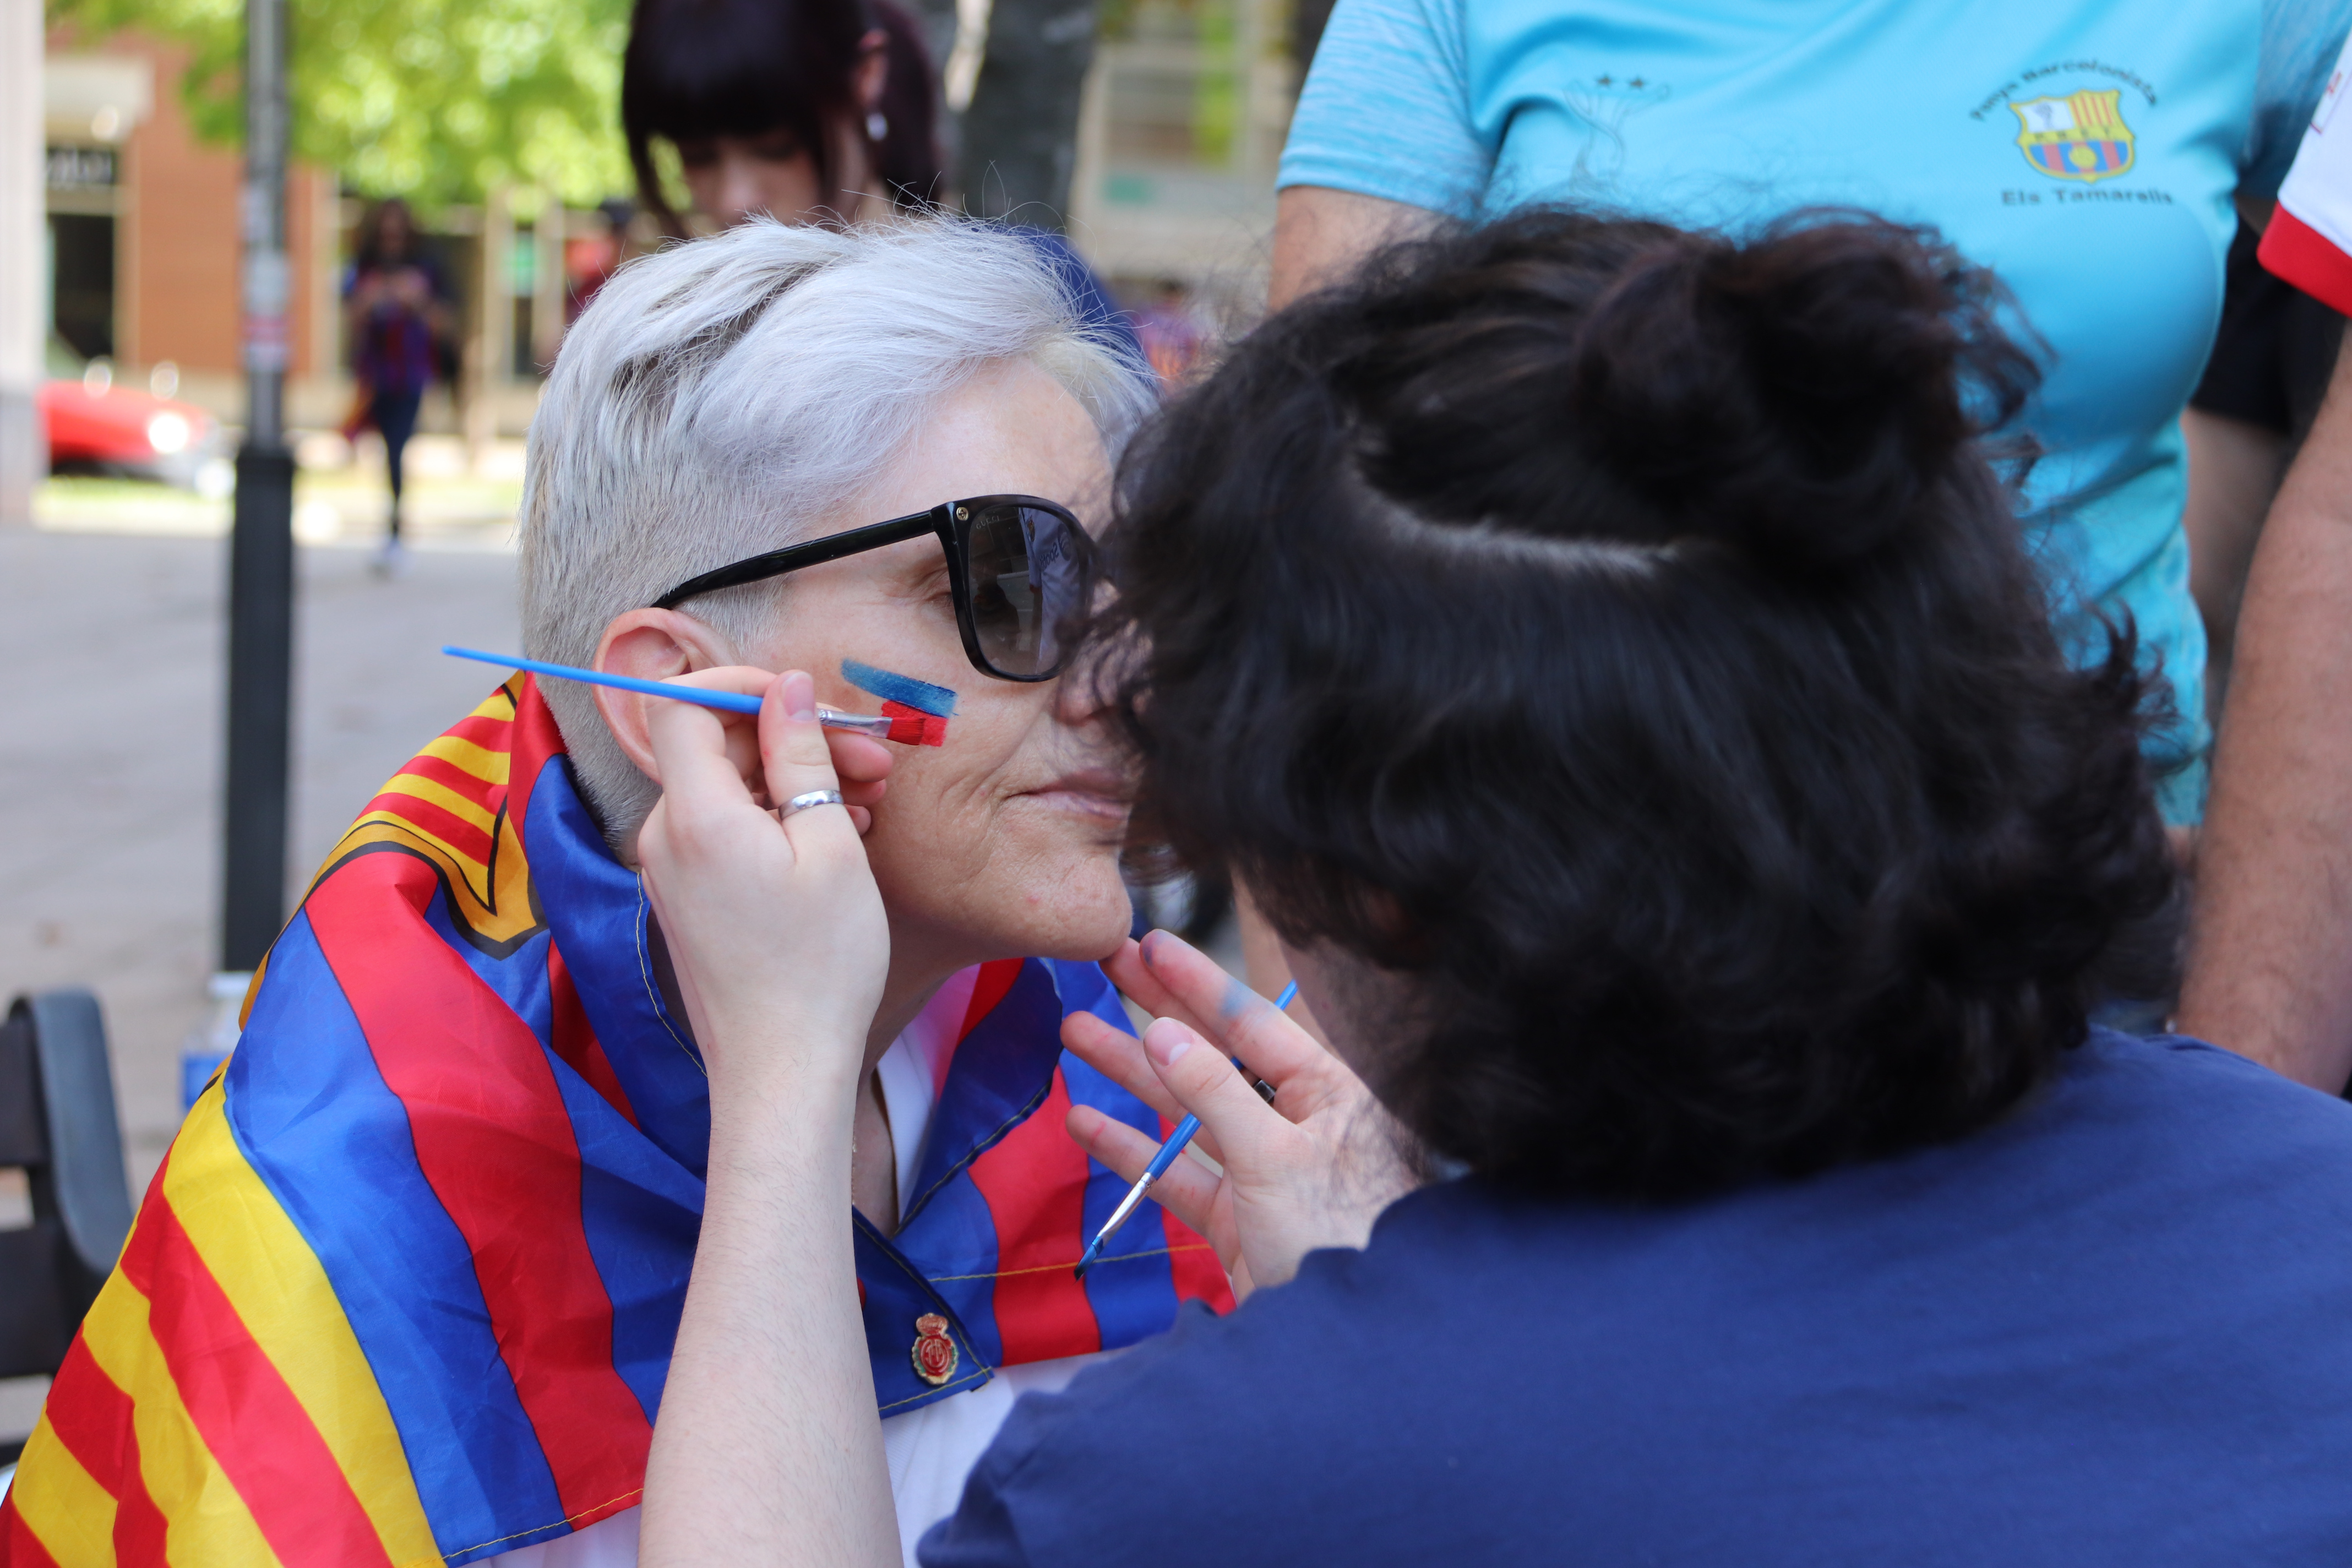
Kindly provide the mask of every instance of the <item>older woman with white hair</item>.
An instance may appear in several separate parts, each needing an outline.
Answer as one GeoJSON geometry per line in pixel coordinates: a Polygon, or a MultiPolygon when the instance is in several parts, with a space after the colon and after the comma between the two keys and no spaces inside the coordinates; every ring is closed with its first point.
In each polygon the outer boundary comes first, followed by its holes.
{"type": "MultiPolygon", "coordinates": [[[[1081,603],[1113,454],[1152,401],[1148,370],[1086,323],[1033,246],[987,226],[928,220],[849,231],[757,223],[632,264],[604,289],[566,342],[532,430],[521,558],[527,652],[544,659],[734,691],[766,691],[792,668],[785,706],[895,713],[917,746],[835,732],[840,805],[773,801],[778,811],[848,808],[863,833],[880,906],[839,939],[888,953],[878,989],[816,973],[867,1042],[848,1180],[855,1210],[791,1218],[853,1251],[873,1390],[906,1542],[951,1508],[968,1468],[1023,1388],[1057,1386],[1088,1358],[1161,1331],[1182,1300],[1231,1300],[1213,1250],[1169,1215],[1132,1221],[1082,1282],[1069,1268],[1125,1186],[1065,1135],[1067,1109],[1085,1104],[1157,1136],[1160,1114],[1059,1046],[1066,1016],[1124,1016],[1096,960],[1126,936],[1129,913],[1116,866],[1129,805],[1092,712],[1060,679],[1055,616],[1081,603]]],[[[646,698],[517,674],[394,776],[335,850],[268,960],[231,1063],[194,1110],[55,1389],[1,1521],[65,1564],[143,1530],[205,1562],[625,1564],[698,1232],[714,1104],[696,1037],[710,1024],[682,994],[635,864],[637,836],[657,800],[646,698]]],[[[743,722],[727,751],[755,779],[757,739],[743,722]]]]}

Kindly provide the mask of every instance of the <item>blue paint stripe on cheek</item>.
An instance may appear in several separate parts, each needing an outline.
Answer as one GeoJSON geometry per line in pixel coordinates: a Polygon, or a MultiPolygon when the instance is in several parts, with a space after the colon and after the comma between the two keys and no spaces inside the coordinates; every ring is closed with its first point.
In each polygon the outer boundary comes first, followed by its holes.
{"type": "Polygon", "coordinates": [[[951,717],[957,709],[957,693],[951,689],[845,658],[840,668],[842,678],[854,687],[876,696],[940,718],[951,717]]]}

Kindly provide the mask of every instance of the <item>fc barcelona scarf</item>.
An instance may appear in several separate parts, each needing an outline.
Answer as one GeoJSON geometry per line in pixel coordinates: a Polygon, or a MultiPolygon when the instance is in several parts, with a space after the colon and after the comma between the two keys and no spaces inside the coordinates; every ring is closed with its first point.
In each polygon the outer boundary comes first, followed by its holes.
{"type": "MultiPolygon", "coordinates": [[[[192,1111],[148,1192],[119,1266],[77,1335],[0,1515],[0,1564],[462,1564],[566,1534],[635,1504],[698,1235],[709,1127],[707,1079],[683,1025],[664,1004],[647,957],[647,904],[637,876],[614,858],[577,794],[554,722],[529,679],[518,676],[399,771],[336,847],[257,980],[239,1047],[192,1111]]],[[[931,1063],[938,1092],[900,1231],[889,1238],[852,1215],[864,1316],[879,1408],[894,1415],[979,1386],[1000,1366],[1125,1345],[1166,1330],[1182,1299],[1229,1307],[1224,1278],[1207,1245],[1164,1212],[1141,1213],[1082,1282],[1071,1268],[1126,1187],[1062,1131],[1073,1100],[1163,1136],[1160,1116],[1058,1046],[1061,1019],[1081,1008],[1125,1026],[1112,989],[1095,965],[1013,959],[967,973],[944,995],[969,998],[931,1063]]]]}

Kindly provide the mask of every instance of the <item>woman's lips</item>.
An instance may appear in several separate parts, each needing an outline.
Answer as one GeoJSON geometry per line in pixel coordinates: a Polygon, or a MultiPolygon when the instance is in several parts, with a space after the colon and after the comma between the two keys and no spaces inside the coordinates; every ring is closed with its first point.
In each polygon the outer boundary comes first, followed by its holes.
{"type": "Polygon", "coordinates": [[[1108,820],[1123,820],[1129,814],[1128,782],[1122,774],[1112,769],[1089,769],[1065,774],[1038,787],[1022,793],[1056,809],[1066,810],[1108,820]]]}

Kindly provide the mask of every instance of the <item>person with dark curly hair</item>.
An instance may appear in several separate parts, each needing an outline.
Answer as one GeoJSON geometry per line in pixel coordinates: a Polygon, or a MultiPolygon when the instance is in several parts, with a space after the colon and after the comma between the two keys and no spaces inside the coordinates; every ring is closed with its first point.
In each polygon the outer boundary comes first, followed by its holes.
{"type": "MultiPolygon", "coordinates": [[[[2352,1550],[2352,1109],[2197,1040],[2126,1036],[2088,1022],[2105,963],[2173,905],[2175,875],[2139,742],[2161,717],[2126,625],[2085,665],[2065,658],[1986,432],[2018,408],[2033,370],[1997,326],[1998,289],[1927,234],[1849,215],[1800,215],[1743,239],[1555,209],[1412,243],[1267,322],[1129,452],[1107,557],[1118,592],[1091,629],[1095,700],[1136,762],[1140,815],[1185,861],[1228,868],[1265,912],[1332,1048],[1163,932],[1111,956],[1113,977],[1157,1018],[1139,1043],[1074,1016],[1065,1043],[1170,1115],[1196,1113],[1211,1164],[1181,1159],[1152,1192],[1216,1244],[1243,1300],[1019,1405],[919,1555],[926,1564],[2002,1564],[2340,1563],[2352,1550]]],[[[700,1249],[648,1468],[644,1562],[897,1562],[849,1247],[795,1221],[844,1197],[860,1041],[841,999],[878,973],[877,899],[847,812],[763,813],[713,719],[665,703],[652,738],[666,792],[639,844],[710,1075],[714,1126],[700,1249]]],[[[806,675],[782,674],[757,722],[768,798],[832,786],[806,675]]],[[[1080,1108],[1067,1125],[1091,1156],[1133,1179],[1155,1140],[1080,1108]]],[[[1022,1291],[1077,1289],[1043,1266],[1022,1291]]]]}

